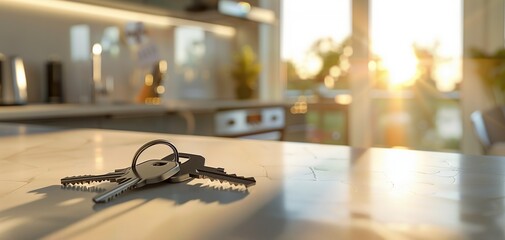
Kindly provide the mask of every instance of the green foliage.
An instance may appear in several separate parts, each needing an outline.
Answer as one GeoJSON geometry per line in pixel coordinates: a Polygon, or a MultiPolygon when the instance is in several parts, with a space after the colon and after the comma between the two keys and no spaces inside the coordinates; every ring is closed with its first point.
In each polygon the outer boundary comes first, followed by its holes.
{"type": "Polygon", "coordinates": [[[348,89],[349,85],[347,73],[350,66],[349,55],[352,54],[352,49],[350,49],[350,40],[349,38],[340,43],[335,42],[331,37],[324,37],[315,41],[306,53],[306,60],[313,56],[314,56],[321,61],[321,67],[312,73],[302,75],[306,66],[304,62],[298,65],[290,61],[286,62],[287,85],[288,89],[295,89],[304,91],[309,90],[317,90],[325,80],[326,77],[330,75],[331,69],[334,68],[340,73],[332,76],[334,80],[333,85],[328,88],[339,89],[348,89]]]}
{"type": "Polygon", "coordinates": [[[505,49],[500,49],[492,54],[488,54],[476,48],[469,49],[473,57],[479,59],[478,71],[487,85],[494,88],[498,88],[500,91],[505,92],[505,49]]]}
{"type": "Polygon", "coordinates": [[[342,56],[344,53],[344,48],[350,45],[350,40],[346,39],[343,43],[339,44],[335,42],[330,38],[323,38],[316,41],[312,46],[311,51],[315,53],[322,61],[323,65],[320,70],[318,74],[315,76],[315,80],[319,81],[323,81],[325,77],[329,74],[330,68],[334,66],[341,66],[342,56]]]}
{"type": "Polygon", "coordinates": [[[477,59],[478,66],[477,69],[478,73],[482,78],[484,82],[493,92],[497,101],[503,101],[503,99],[499,99],[497,98],[502,97],[505,92],[505,49],[500,49],[496,51],[492,54],[489,54],[481,50],[474,48],[470,49],[472,57],[477,59]]]}
{"type": "Polygon", "coordinates": [[[286,64],[286,72],[288,81],[287,82],[287,88],[290,89],[294,89],[303,90],[301,91],[309,90],[312,88],[313,82],[311,81],[304,80],[300,78],[296,70],[296,68],[293,62],[291,61],[287,61],[286,64]]]}
{"type": "Polygon", "coordinates": [[[233,78],[237,81],[238,84],[244,84],[252,88],[255,87],[258,75],[261,69],[260,64],[257,62],[255,53],[251,47],[247,45],[244,45],[235,57],[234,66],[231,73],[233,78]]]}
{"type": "Polygon", "coordinates": [[[290,60],[289,59],[286,63],[286,69],[287,79],[292,80],[301,80],[296,70],[295,64],[290,60]]]}

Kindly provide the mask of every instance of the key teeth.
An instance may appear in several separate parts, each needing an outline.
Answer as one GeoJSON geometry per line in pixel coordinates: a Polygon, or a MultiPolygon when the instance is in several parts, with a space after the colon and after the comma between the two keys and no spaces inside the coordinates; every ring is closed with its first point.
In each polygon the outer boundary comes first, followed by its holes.
{"type": "MultiPolygon", "coordinates": [[[[210,177],[204,176],[203,178],[210,180],[210,182],[215,182],[219,181],[222,186],[223,183],[227,183],[233,186],[240,187],[248,188],[250,186],[254,185],[254,183],[249,185],[245,184],[246,183],[241,183],[225,180],[212,178],[210,177]]],[[[254,178],[252,177],[250,178],[245,178],[243,179],[254,180],[254,178]]]]}
{"type": "MultiPolygon", "coordinates": [[[[248,187],[244,184],[241,183],[231,182],[223,180],[223,182],[229,183],[230,185],[231,186],[226,186],[221,184],[219,185],[209,185],[206,187],[210,187],[218,190],[225,191],[235,191],[244,192],[248,191],[248,187]]],[[[211,182],[213,182],[212,179],[211,182]]],[[[214,181],[216,181],[215,179],[214,181]]]]}
{"type": "Polygon", "coordinates": [[[116,179],[126,173],[121,169],[110,173],[99,175],[88,175],[90,174],[82,175],[76,175],[62,178],[60,182],[64,185],[71,184],[89,184],[97,182],[98,183],[105,181],[112,182],[116,182],[116,179]]]}
{"type": "Polygon", "coordinates": [[[96,183],[100,183],[106,181],[111,182],[115,182],[112,180],[106,180],[102,179],[98,180],[91,180],[87,181],[89,180],[83,181],[76,181],[66,182],[66,181],[62,179],[63,182],[61,184],[65,186],[70,184],[70,185],[87,184],[96,183]]]}
{"type": "Polygon", "coordinates": [[[231,177],[230,180],[220,178],[220,177],[209,176],[205,174],[199,174],[198,176],[199,178],[208,179],[212,182],[214,182],[219,181],[222,185],[224,181],[225,182],[233,186],[248,188],[249,187],[255,185],[256,182],[254,177],[251,177],[239,176],[236,174],[226,174],[222,168],[216,168],[216,170],[222,171],[222,172],[230,177],[231,177]],[[236,181],[232,180],[234,178],[238,179],[236,181]]]}
{"type": "Polygon", "coordinates": [[[79,185],[64,185],[60,188],[67,190],[81,191],[92,192],[99,192],[97,193],[103,192],[107,189],[103,188],[102,188],[94,186],[90,187],[79,185]]]}
{"type": "Polygon", "coordinates": [[[135,184],[134,186],[131,186],[122,190],[121,191],[116,193],[117,194],[112,195],[106,199],[105,198],[104,203],[107,203],[123,194],[124,193],[129,190],[131,190],[135,188],[135,184]]]}

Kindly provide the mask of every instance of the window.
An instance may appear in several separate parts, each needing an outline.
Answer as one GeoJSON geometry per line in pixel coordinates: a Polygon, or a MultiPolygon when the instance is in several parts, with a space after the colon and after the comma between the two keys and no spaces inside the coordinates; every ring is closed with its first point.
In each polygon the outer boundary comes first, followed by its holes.
{"type": "Polygon", "coordinates": [[[204,83],[209,81],[209,76],[208,69],[205,68],[205,61],[204,57],[205,51],[205,31],[197,28],[177,27],[175,30],[175,51],[176,79],[180,79],[179,83],[178,81],[180,98],[188,98],[192,99],[199,98],[208,98],[209,92],[204,83]]]}
{"type": "Polygon", "coordinates": [[[302,139],[287,139],[293,141],[303,141],[340,144],[347,144],[347,132],[346,107],[348,103],[348,84],[346,77],[346,72],[350,67],[348,58],[352,51],[348,44],[348,39],[351,33],[351,0],[328,1],[324,0],[303,1],[293,0],[283,0],[281,11],[281,55],[287,89],[286,98],[296,100],[296,104],[291,109],[291,113],[305,115],[309,130],[302,139]]]}
{"type": "MultiPolygon", "coordinates": [[[[412,0],[406,1],[384,0],[369,0],[370,63],[372,90],[370,96],[373,112],[371,121],[373,125],[372,135],[374,146],[394,147],[399,146],[415,149],[436,150],[459,150],[459,140],[462,135],[462,126],[459,103],[459,88],[462,76],[462,0],[412,0]]],[[[305,141],[338,144],[348,144],[348,106],[352,101],[349,96],[349,83],[346,77],[347,71],[351,67],[347,58],[352,52],[347,40],[351,34],[352,1],[306,1],[284,0],[281,12],[281,54],[287,87],[286,94],[288,99],[295,99],[296,103],[290,111],[294,114],[304,114],[309,127],[305,141]]]]}
{"type": "Polygon", "coordinates": [[[396,1],[388,0],[370,0],[370,33],[372,60],[369,67],[375,72],[372,80],[374,88],[372,96],[372,106],[374,110],[374,145],[389,147],[400,146],[417,149],[434,150],[458,150],[462,133],[458,92],[462,76],[462,0],[449,0],[445,1],[427,0],[396,1]]]}
{"type": "MultiPolygon", "coordinates": [[[[307,1],[285,0],[283,3],[281,13],[281,57],[286,70],[288,92],[291,91],[293,95],[308,94],[312,94],[316,92],[320,86],[334,87],[335,85],[326,80],[327,84],[323,84],[332,66],[339,61],[338,57],[344,53],[345,43],[351,33],[351,0],[339,1],[333,1],[321,0],[307,1]]],[[[333,68],[332,72],[335,77],[337,74],[337,68],[333,68]]]]}

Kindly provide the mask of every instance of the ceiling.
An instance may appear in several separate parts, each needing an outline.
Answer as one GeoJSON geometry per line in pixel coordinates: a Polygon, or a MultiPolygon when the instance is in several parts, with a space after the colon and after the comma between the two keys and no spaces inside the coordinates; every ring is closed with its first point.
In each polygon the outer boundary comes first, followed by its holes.
{"type": "MultiPolygon", "coordinates": [[[[217,11],[217,7],[219,0],[179,0],[175,1],[159,0],[110,0],[106,1],[100,0],[70,0],[76,2],[81,2],[115,8],[130,10],[180,18],[231,26],[237,27],[246,26],[255,26],[254,22],[245,19],[224,15],[217,11]]],[[[247,1],[253,6],[257,5],[257,0],[247,1]]]]}

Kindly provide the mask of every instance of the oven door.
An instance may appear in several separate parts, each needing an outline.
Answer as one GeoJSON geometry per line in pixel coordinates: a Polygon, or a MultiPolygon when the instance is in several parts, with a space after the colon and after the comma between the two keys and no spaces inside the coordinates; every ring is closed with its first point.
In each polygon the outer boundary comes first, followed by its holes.
{"type": "Polygon", "coordinates": [[[220,110],[216,113],[214,121],[215,125],[215,135],[223,137],[231,137],[251,139],[274,140],[282,140],[285,126],[285,107],[256,107],[256,108],[222,110],[220,110]]]}

